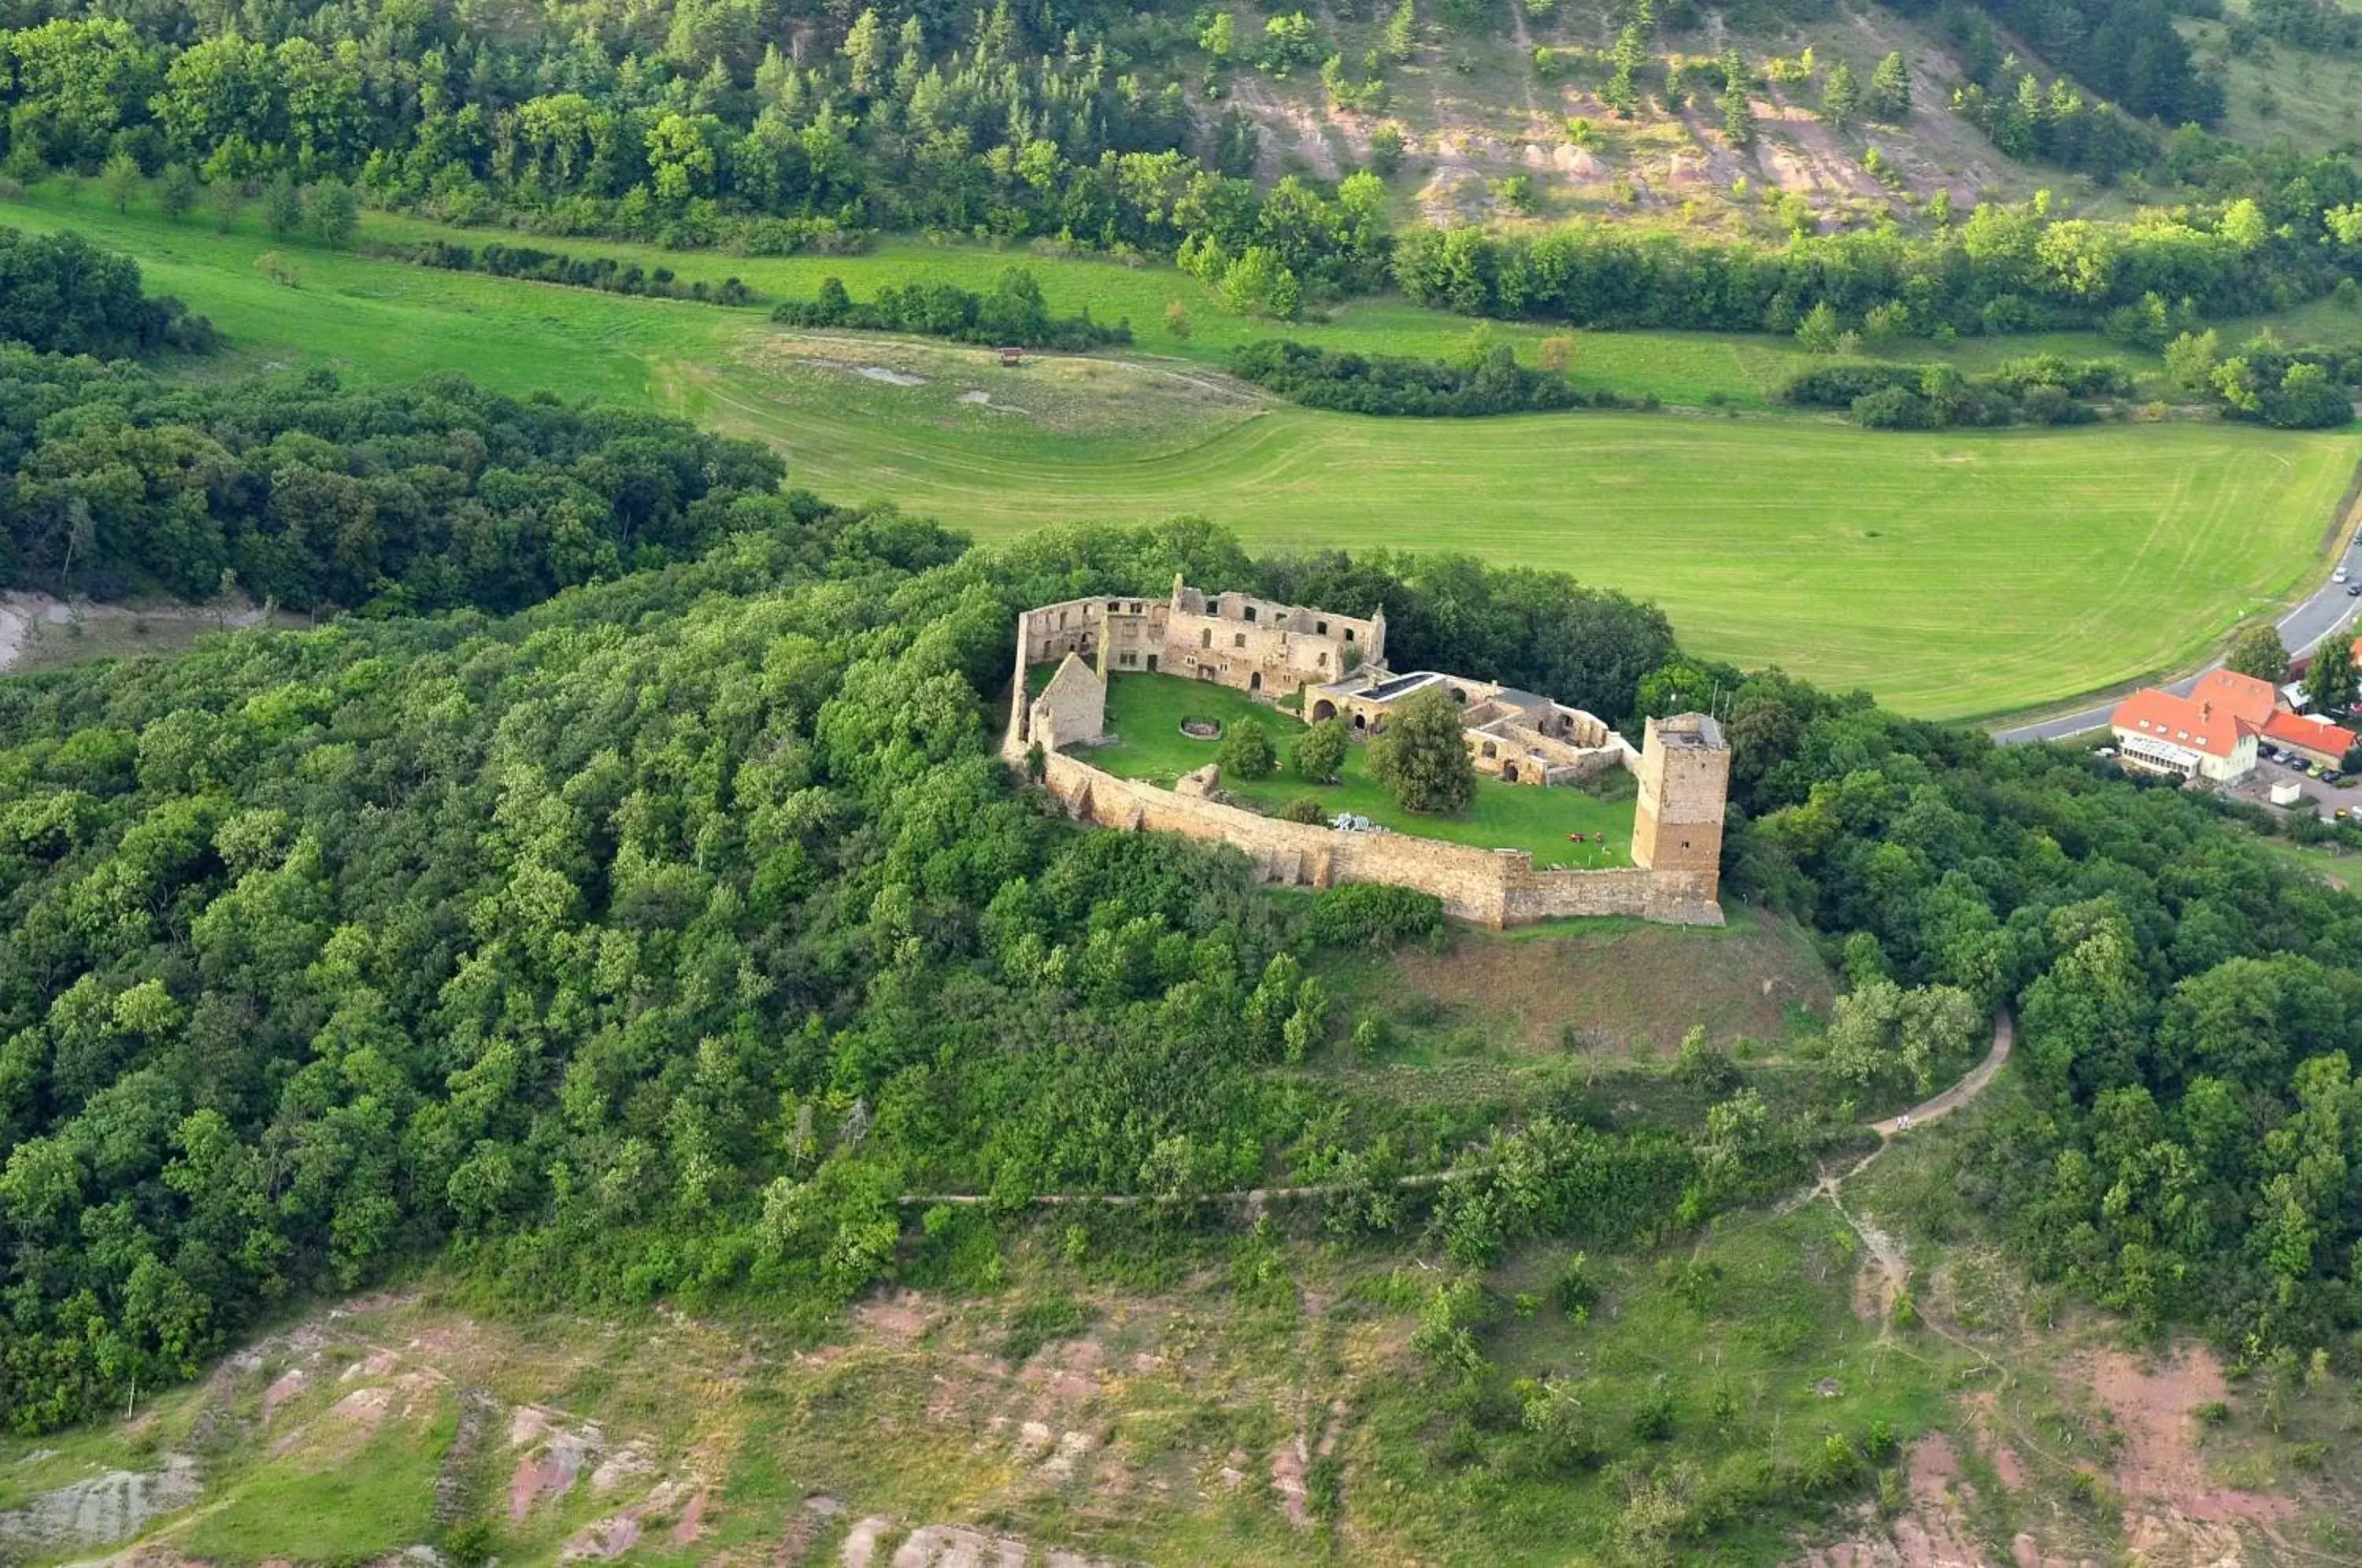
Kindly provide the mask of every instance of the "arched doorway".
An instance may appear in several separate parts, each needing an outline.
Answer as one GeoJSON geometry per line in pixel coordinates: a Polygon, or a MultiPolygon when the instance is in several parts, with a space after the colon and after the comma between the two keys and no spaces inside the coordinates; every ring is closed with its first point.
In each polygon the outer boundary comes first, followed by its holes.
{"type": "Polygon", "coordinates": [[[1352,718],[1352,727],[1357,730],[1365,730],[1367,726],[1366,715],[1357,712],[1352,718]]]}
{"type": "Polygon", "coordinates": [[[1515,762],[1508,762],[1504,764],[1502,770],[1503,779],[1508,783],[1518,783],[1519,777],[1518,765],[1515,762]]]}
{"type": "Polygon", "coordinates": [[[1263,686],[1263,679],[1262,671],[1251,672],[1248,690],[1252,692],[1261,690],[1263,686]]]}
{"type": "Polygon", "coordinates": [[[1333,702],[1325,698],[1315,702],[1312,712],[1313,723],[1323,722],[1336,717],[1336,708],[1333,702]]]}

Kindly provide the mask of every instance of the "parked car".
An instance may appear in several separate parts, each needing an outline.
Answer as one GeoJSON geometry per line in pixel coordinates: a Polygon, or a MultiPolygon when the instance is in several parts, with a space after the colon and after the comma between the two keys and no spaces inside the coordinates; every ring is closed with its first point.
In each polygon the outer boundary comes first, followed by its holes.
{"type": "Polygon", "coordinates": [[[2350,574],[2348,569],[2342,566],[2335,569],[2333,575],[2333,582],[2343,583],[2347,581],[2350,574]]]}
{"type": "Polygon", "coordinates": [[[2349,583],[2346,589],[2347,597],[2362,597],[2362,583],[2349,583]]]}

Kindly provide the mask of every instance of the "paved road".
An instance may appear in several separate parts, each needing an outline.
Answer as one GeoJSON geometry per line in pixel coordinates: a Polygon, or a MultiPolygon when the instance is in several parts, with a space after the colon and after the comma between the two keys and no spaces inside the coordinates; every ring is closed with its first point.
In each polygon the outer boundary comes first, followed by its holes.
{"type": "MultiPolygon", "coordinates": [[[[2348,597],[2345,585],[2325,580],[2315,592],[2290,610],[2278,624],[2283,643],[2294,656],[2304,654],[2333,633],[2347,628],[2362,607],[2362,598],[2348,597]]],[[[2059,740],[2103,728],[2119,699],[2114,699],[2069,713],[1992,731],[1993,738],[2003,745],[2059,740]]],[[[2205,668],[2169,685],[2167,690],[2187,696],[2205,668]]],[[[2356,580],[2362,580],[2362,549],[2342,556],[2343,562],[2356,569],[2356,580]]]]}

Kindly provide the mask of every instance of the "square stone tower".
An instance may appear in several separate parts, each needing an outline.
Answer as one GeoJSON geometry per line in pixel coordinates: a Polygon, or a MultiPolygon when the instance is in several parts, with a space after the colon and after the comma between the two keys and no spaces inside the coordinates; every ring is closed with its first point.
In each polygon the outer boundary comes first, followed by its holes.
{"type": "MultiPolygon", "coordinates": [[[[1693,712],[1648,721],[1643,745],[1635,772],[1639,787],[1631,850],[1635,865],[1655,870],[1701,873],[1710,878],[1717,877],[1730,763],[1729,749],[1716,721],[1708,715],[1693,712]]],[[[1711,880],[1705,896],[1713,897],[1711,880]]]]}

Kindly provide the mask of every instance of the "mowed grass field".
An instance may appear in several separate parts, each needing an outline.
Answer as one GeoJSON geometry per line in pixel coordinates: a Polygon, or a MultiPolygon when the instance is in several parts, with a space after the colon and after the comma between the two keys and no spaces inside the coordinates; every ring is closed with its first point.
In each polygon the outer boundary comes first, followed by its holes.
{"type": "MultiPolygon", "coordinates": [[[[1833,687],[1865,686],[1904,712],[1966,720],[2035,708],[2196,663],[2234,624],[2317,582],[2362,438],[2180,422],[2054,432],[1871,434],[1832,420],[1769,414],[1561,414],[1472,421],[1374,420],[1281,405],[1200,368],[1221,346],[1275,330],[1228,315],[1195,281],[1171,270],[899,244],[869,256],[773,259],[681,255],[584,239],[544,244],[670,266],[684,278],[738,276],[768,293],[802,293],[836,272],[861,296],[889,279],[933,275],[977,284],[1015,259],[1038,269],[1054,309],[1131,315],[1152,353],[1117,359],[1050,359],[1006,371],[986,353],[855,337],[810,337],[772,327],[763,311],[638,299],[405,266],[270,239],[251,215],[226,237],[198,215],[173,226],[142,204],[119,215],[90,187],[0,204],[0,224],[76,228],[139,256],[154,287],[179,294],[230,335],[235,352],[190,374],[322,364],[367,381],[461,370],[494,386],[662,407],[777,446],[799,483],[842,501],[887,500],[991,538],[1069,521],[1134,523],[1188,512],[1213,517],[1255,547],[1465,549],[1499,562],[1559,569],[1660,602],[1689,646],[1747,665],[1776,664],[1833,687]],[[1166,299],[1183,298],[1198,325],[1186,345],[1155,341],[1166,299]],[[257,261],[274,250],[299,285],[275,283],[257,261]]],[[[1785,343],[1678,334],[1583,334],[1578,371],[1676,401],[1757,403],[1798,359],[1785,343]]],[[[1286,334],[1345,347],[1440,355],[1467,337],[1466,321],[1380,301],[1286,334]]],[[[428,226],[371,214],[369,237],[429,233],[428,226]]],[[[1974,345],[1965,361],[2036,344],[1974,345]]],[[[1499,337],[1525,347],[1538,331],[1504,326],[1499,337]]]]}

